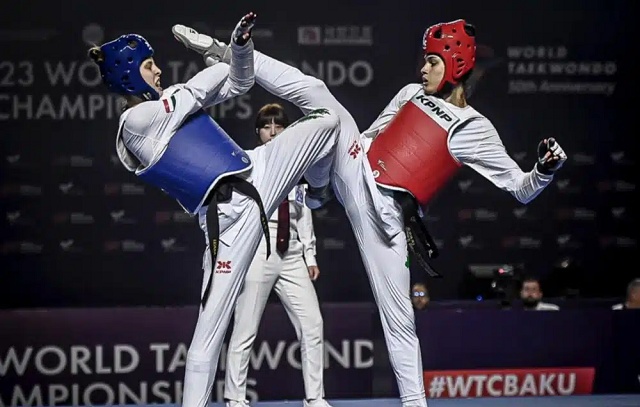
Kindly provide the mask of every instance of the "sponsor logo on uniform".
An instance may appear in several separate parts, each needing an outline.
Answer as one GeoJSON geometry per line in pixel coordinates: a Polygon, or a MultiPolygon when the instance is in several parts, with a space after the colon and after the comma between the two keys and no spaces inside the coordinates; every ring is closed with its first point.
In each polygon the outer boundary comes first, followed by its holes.
{"type": "Polygon", "coordinates": [[[215,270],[216,273],[225,274],[231,273],[231,261],[217,261],[216,272],[215,270]]]}
{"type": "Polygon", "coordinates": [[[447,131],[453,127],[460,119],[441,102],[434,97],[428,96],[420,92],[419,92],[412,98],[412,102],[435,121],[438,125],[447,131]]]}

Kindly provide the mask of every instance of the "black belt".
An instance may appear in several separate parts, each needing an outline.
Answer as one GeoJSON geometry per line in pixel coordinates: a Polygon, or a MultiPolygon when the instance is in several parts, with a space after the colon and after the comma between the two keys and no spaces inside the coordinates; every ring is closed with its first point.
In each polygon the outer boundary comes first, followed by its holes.
{"type": "Polygon", "coordinates": [[[394,196],[396,200],[401,206],[403,214],[407,244],[409,251],[417,262],[431,277],[439,278],[443,276],[435,271],[431,265],[427,262],[426,258],[433,259],[439,255],[438,249],[433,239],[427,229],[419,214],[419,207],[417,202],[414,197],[407,193],[396,192],[394,196]]]}
{"type": "Polygon", "coordinates": [[[213,279],[219,245],[219,231],[218,202],[230,201],[233,189],[251,198],[258,204],[260,212],[261,224],[266,239],[267,249],[267,260],[271,252],[268,219],[265,213],[263,203],[258,191],[250,182],[236,176],[229,176],[222,179],[219,184],[207,197],[204,204],[208,205],[206,218],[209,240],[209,246],[211,254],[211,275],[204,292],[201,300],[202,308],[204,308],[208,298],[213,279]]]}

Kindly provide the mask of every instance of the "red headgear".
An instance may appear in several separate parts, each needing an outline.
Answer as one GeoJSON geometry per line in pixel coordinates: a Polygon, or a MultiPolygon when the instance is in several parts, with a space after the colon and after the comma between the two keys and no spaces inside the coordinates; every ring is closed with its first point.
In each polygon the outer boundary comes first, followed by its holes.
{"type": "Polygon", "coordinates": [[[423,38],[423,49],[425,56],[428,54],[435,54],[439,56],[443,59],[445,66],[445,73],[442,81],[437,88],[439,92],[447,82],[454,86],[458,84],[460,80],[463,76],[474,68],[476,60],[476,49],[475,36],[468,34],[465,30],[465,26],[470,26],[464,20],[460,19],[451,22],[436,24],[428,28],[425,32],[423,38]]]}

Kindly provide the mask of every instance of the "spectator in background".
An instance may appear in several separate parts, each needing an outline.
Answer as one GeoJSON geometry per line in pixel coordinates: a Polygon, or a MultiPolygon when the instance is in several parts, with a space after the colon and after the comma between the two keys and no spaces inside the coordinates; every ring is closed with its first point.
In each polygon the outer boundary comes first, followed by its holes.
{"type": "Polygon", "coordinates": [[[617,304],[612,307],[613,310],[634,309],[640,309],[640,278],[636,278],[628,284],[625,302],[617,304]]]}
{"type": "Polygon", "coordinates": [[[520,295],[524,308],[528,310],[536,310],[551,311],[560,310],[558,305],[542,302],[543,292],[542,293],[540,282],[537,278],[531,277],[523,279],[520,295]]]}
{"type": "Polygon", "coordinates": [[[419,282],[421,283],[414,283],[410,292],[412,305],[415,310],[424,310],[427,306],[430,300],[427,288],[425,283],[419,282]]]}

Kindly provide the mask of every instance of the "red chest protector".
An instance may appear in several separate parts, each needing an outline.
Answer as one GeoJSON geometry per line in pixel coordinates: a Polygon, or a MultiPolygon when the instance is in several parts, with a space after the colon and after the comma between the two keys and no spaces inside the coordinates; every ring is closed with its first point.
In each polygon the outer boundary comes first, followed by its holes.
{"type": "Polygon", "coordinates": [[[426,205],[430,200],[461,166],[451,155],[448,148],[448,136],[461,123],[461,119],[452,112],[441,99],[418,92],[401,108],[389,124],[374,140],[367,154],[376,181],[379,186],[390,189],[408,192],[415,197],[420,205],[426,205]]]}

